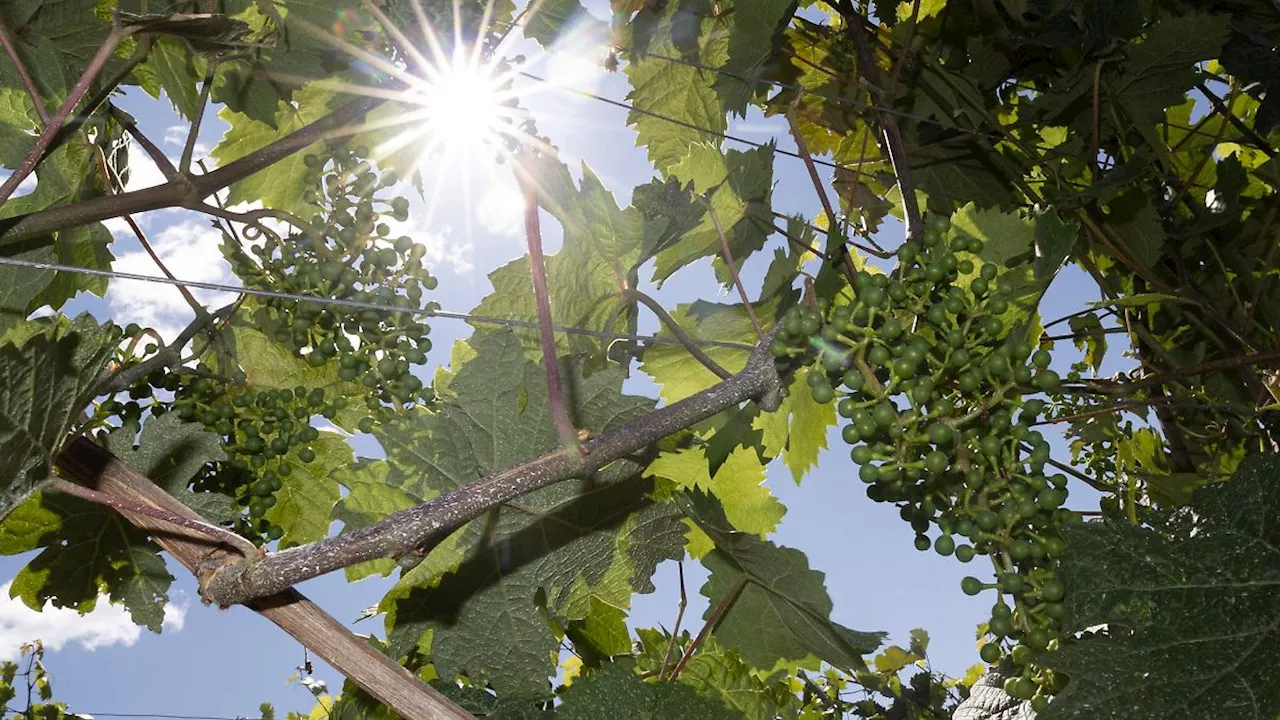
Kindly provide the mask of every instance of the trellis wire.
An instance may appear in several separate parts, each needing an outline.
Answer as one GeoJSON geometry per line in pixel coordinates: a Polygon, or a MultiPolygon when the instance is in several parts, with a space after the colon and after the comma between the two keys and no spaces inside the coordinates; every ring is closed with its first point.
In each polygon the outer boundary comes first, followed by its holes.
{"type": "MultiPolygon", "coordinates": [[[[423,308],[402,307],[362,301],[265,290],[210,282],[176,279],[111,270],[105,270],[5,257],[0,257],[0,265],[4,265],[170,285],[270,298],[382,312],[403,313],[418,316],[465,321],[484,324],[536,329],[539,325],[535,322],[443,310],[430,310],[423,308]]],[[[679,339],[659,336],[617,333],[556,325],[552,329],[565,334],[586,336],[609,340],[628,340],[638,342],[683,345],[679,339]]],[[[747,351],[753,350],[753,346],[742,343],[695,338],[691,342],[701,346],[726,348],[747,351]]]]}

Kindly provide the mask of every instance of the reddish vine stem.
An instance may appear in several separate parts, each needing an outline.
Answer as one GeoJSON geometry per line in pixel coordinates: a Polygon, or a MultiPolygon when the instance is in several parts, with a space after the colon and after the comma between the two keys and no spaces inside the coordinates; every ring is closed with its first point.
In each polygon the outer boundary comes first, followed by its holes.
{"type": "Polygon", "coordinates": [[[701,630],[691,643],[672,672],[670,678],[673,682],[678,679],[685,666],[710,632],[732,605],[746,585],[748,578],[744,576],[733,585],[722,599],[710,612],[701,630]]]}
{"type": "Polygon", "coordinates": [[[538,190],[533,177],[522,170],[517,170],[518,179],[521,186],[524,203],[524,221],[532,282],[537,312],[540,339],[548,388],[548,399],[551,415],[559,437],[561,447],[573,452],[579,449],[577,433],[569,414],[561,378],[550,304],[539,219],[539,203],[538,190]]]}
{"type": "Polygon", "coordinates": [[[178,167],[180,172],[184,174],[190,174],[192,161],[203,118],[218,65],[218,60],[214,58],[209,60],[195,112],[180,158],[178,167]]]}
{"type": "Polygon", "coordinates": [[[117,24],[112,29],[68,94],[67,98],[54,114],[28,151],[26,155],[10,176],[0,186],[0,207],[4,204],[24,179],[30,175],[42,159],[51,142],[63,124],[88,91],[93,81],[106,65],[120,42],[131,34],[131,30],[122,28],[117,24]]]}
{"type": "Polygon", "coordinates": [[[762,327],[756,316],[751,302],[739,275],[738,270],[731,251],[725,231],[714,209],[709,201],[704,201],[709,215],[719,238],[722,255],[729,273],[741,299],[746,313],[755,331],[758,338],[762,338],[764,334],[762,327]]]}
{"type": "MultiPolygon", "coordinates": [[[[828,232],[838,232],[839,224],[838,218],[825,187],[819,175],[805,139],[794,117],[794,112],[788,112],[787,117],[792,137],[802,158],[828,221],[828,232]]],[[[842,247],[840,251],[844,268],[850,282],[855,278],[857,270],[847,249],[842,247]]]]}
{"type": "Polygon", "coordinates": [[[39,94],[38,88],[17,51],[6,23],[0,17],[0,43],[11,60],[22,83],[42,123],[47,126],[50,121],[50,116],[39,94]]]}

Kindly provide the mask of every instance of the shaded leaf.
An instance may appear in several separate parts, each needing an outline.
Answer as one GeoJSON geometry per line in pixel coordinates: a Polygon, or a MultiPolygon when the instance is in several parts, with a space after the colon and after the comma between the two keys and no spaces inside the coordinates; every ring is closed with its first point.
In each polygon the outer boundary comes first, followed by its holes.
{"type": "MultiPolygon", "coordinates": [[[[633,592],[651,592],[650,576],[659,562],[682,555],[684,526],[676,509],[655,504],[649,497],[653,485],[639,477],[643,465],[621,459],[592,479],[568,481],[527,494],[515,506],[499,510],[486,531],[483,519],[455,533],[443,563],[435,559],[440,549],[429,554],[423,565],[434,564],[435,573],[414,572],[387,597],[389,637],[398,648],[413,647],[426,632],[431,631],[431,657],[442,677],[463,671],[517,697],[536,697],[547,692],[556,638],[543,613],[563,621],[587,620],[593,607],[628,608],[633,592]]],[[[391,466],[421,457],[418,479],[402,488],[420,495],[447,491],[552,449],[557,443],[546,400],[545,372],[526,357],[521,342],[511,331],[478,334],[470,341],[477,354],[459,369],[449,385],[456,398],[441,404],[423,442],[388,452],[391,466]],[[448,455],[457,465],[437,467],[437,458],[448,455]]],[[[585,377],[573,372],[566,378],[575,424],[599,432],[651,411],[652,400],[621,395],[622,371],[604,370],[585,377]]]]}
{"type": "Polygon", "coordinates": [[[206,463],[224,460],[226,456],[222,448],[222,438],[197,423],[183,423],[176,413],[167,413],[159,417],[151,417],[146,421],[136,442],[132,431],[122,427],[108,433],[103,443],[104,447],[126,464],[155,482],[180,501],[214,524],[229,522],[241,514],[232,497],[215,492],[192,492],[188,486],[191,479],[206,463]]]}
{"type": "Polygon", "coordinates": [[[623,663],[610,663],[597,673],[578,679],[563,696],[563,702],[559,707],[555,717],[570,720],[598,720],[603,717],[667,719],[684,718],[696,718],[708,720],[729,720],[740,716],[716,701],[699,696],[692,687],[681,684],[645,682],[623,663]]]}
{"type": "Polygon", "coordinates": [[[771,213],[773,144],[747,151],[730,150],[723,153],[712,145],[700,144],[692,147],[688,155],[671,168],[671,175],[692,186],[694,191],[704,196],[708,211],[697,226],[687,232],[677,241],[657,252],[654,279],[659,285],[680,269],[703,257],[716,257],[717,278],[726,285],[732,280],[723,262],[721,229],[736,263],[741,268],[752,253],[761,248],[772,230],[771,213]]]}
{"type": "Polygon", "coordinates": [[[705,500],[693,495],[685,507],[702,529],[714,540],[717,548],[702,559],[711,575],[700,591],[711,602],[704,619],[732,592],[738,593],[716,626],[715,635],[722,645],[739,653],[750,666],[767,671],[797,665],[813,655],[848,672],[866,667],[861,656],[877,649],[884,634],[854,631],[830,620],[832,603],[823,583],[823,573],[810,569],[803,553],[727,529],[705,500]]]}
{"type": "Polygon", "coordinates": [[[1276,455],[1256,455],[1247,459],[1231,481],[1198,490],[1189,510],[1145,528],[1117,520],[1069,525],[1064,530],[1069,549],[1061,569],[1066,586],[1069,631],[1105,624],[1108,631],[1086,636],[1042,657],[1041,662],[1070,674],[1071,683],[1050,707],[1048,718],[1160,718],[1164,720],[1210,717],[1273,718],[1280,710],[1280,649],[1276,629],[1280,616],[1280,582],[1274,573],[1280,559],[1280,464],[1276,455]]]}
{"type": "Polygon", "coordinates": [[[99,326],[87,313],[66,326],[56,326],[16,344],[11,341],[0,345],[0,518],[10,512],[29,495],[48,477],[57,453],[96,394],[97,385],[116,347],[117,339],[114,328],[99,326]]]}

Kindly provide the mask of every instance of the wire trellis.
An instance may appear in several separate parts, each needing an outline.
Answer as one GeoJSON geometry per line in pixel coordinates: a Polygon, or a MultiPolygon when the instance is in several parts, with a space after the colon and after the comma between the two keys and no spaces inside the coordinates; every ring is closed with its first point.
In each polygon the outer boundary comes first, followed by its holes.
{"type": "MultiPolygon", "coordinates": [[[[540,326],[535,322],[445,310],[405,307],[362,301],[266,290],[211,282],[175,279],[113,270],[94,269],[55,263],[0,257],[0,265],[4,265],[154,283],[269,298],[364,310],[409,314],[415,316],[457,320],[475,323],[534,329],[540,326]]],[[[564,334],[585,336],[608,340],[628,340],[636,342],[683,345],[681,341],[672,337],[619,333],[565,326],[553,325],[554,330],[564,334]]],[[[701,346],[751,351],[754,346],[736,342],[693,338],[692,343],[701,346]]]]}

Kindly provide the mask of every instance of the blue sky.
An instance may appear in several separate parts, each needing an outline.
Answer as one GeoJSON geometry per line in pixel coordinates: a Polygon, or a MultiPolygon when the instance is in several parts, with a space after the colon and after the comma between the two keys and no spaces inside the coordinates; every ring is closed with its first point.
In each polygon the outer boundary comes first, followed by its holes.
{"type": "MultiPolygon", "coordinates": [[[[12,655],[17,643],[41,634],[50,646],[47,658],[58,697],[87,713],[160,713],[223,716],[252,713],[260,702],[271,701],[280,709],[308,710],[313,702],[306,690],[287,681],[304,658],[302,648],[265,620],[240,607],[221,612],[201,605],[187,571],[173,563],[175,605],[164,634],[138,633],[120,613],[106,609],[85,620],[56,613],[36,615],[10,601],[0,601],[0,652],[12,655]]],[[[973,626],[986,618],[993,599],[989,594],[970,599],[958,591],[961,577],[989,570],[977,561],[969,565],[913,549],[914,533],[893,507],[869,501],[834,427],[817,468],[798,486],[779,462],[769,468],[768,486],[789,507],[773,541],[806,551],[812,566],[826,573],[837,621],[860,630],[887,630],[893,642],[906,643],[908,630],[920,626],[931,632],[933,667],[957,675],[977,660],[973,626]]],[[[466,180],[453,162],[428,161],[424,171],[429,189],[438,183],[441,195],[433,218],[420,205],[413,210],[414,237],[425,244],[441,283],[434,296],[449,310],[468,311],[490,290],[486,274],[523,252],[519,197],[507,166],[475,167],[466,180]]],[[[529,108],[573,169],[584,158],[624,205],[632,188],[654,175],[620,108],[517,78],[522,105],[529,108]]],[[[187,212],[165,211],[139,217],[168,266],[182,279],[230,281],[230,274],[216,247],[217,237],[203,218],[187,212]]],[[[190,316],[174,287],[116,281],[106,299],[78,297],[67,309],[155,326],[171,336],[190,316]]],[[[589,41],[546,58],[531,44],[515,43],[509,51],[530,56],[529,70],[570,86],[622,101],[628,90],[625,77],[600,71],[589,41]]],[[[339,575],[309,582],[300,588],[345,623],[379,600],[390,581],[373,579],[349,586],[339,575]]],[[[815,216],[820,206],[801,161],[779,155],[775,162],[774,209],[815,216]]],[[[139,118],[142,128],[176,158],[182,137],[168,103],[133,91],[119,104],[139,118]]],[[[655,594],[635,597],[633,621],[642,626],[673,623],[678,595],[675,563],[659,568],[655,594]]],[[[1094,286],[1081,272],[1067,268],[1051,288],[1042,308],[1046,319],[1064,315],[1097,298],[1094,286]]],[[[666,305],[721,294],[706,262],[682,272],[653,294],[666,305]]],[[[157,270],[122,224],[114,225],[116,269],[155,275],[157,270]]],[[[794,149],[783,124],[754,115],[733,124],[729,132],[758,141],[777,139],[781,148],[794,149]]],[[[440,319],[433,324],[433,362],[444,362],[453,340],[470,334],[466,324],[440,319]]],[[[707,603],[697,592],[705,576],[695,562],[685,565],[693,632],[707,603]]],[[[142,154],[134,152],[132,187],[143,187],[163,180],[142,154]]],[[[758,280],[772,252],[767,248],[743,267],[745,277],[758,280]]],[[[213,145],[225,126],[208,113],[201,153],[213,145]]],[[[1096,496],[1075,486],[1071,508],[1096,508],[1096,496]]],[[[12,578],[27,558],[0,558],[0,578],[12,578]]],[[[559,244],[559,226],[544,213],[547,253],[559,244]]],[[[889,221],[881,233],[890,247],[902,238],[902,225],[889,221]]],[[[332,670],[317,662],[315,674],[336,690],[342,681],[332,670]]],[[[628,390],[652,395],[656,388],[638,373],[628,390]]],[[[382,634],[381,618],[354,625],[354,631],[382,634]]],[[[1061,343],[1056,361],[1063,371],[1076,357],[1061,343]]],[[[1114,350],[1103,373],[1129,367],[1114,350]]],[[[1068,459],[1063,443],[1053,437],[1056,459],[1068,459]]],[[[658,329],[650,317],[642,317],[642,333],[658,329]]],[[[196,293],[205,302],[219,303],[218,293],[196,293]]],[[[602,19],[605,2],[589,3],[602,19]]]]}

